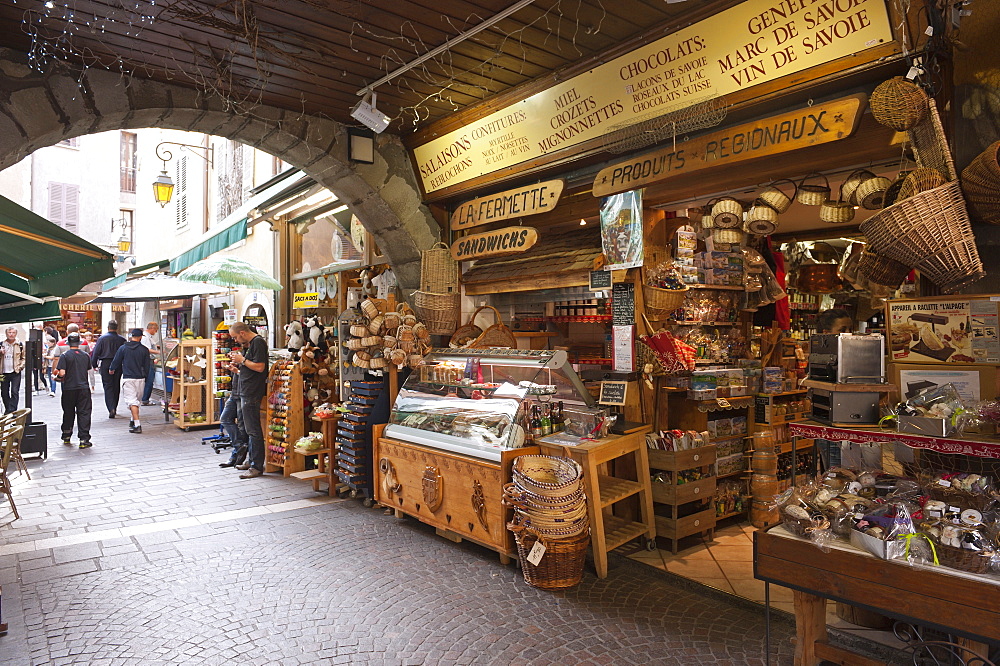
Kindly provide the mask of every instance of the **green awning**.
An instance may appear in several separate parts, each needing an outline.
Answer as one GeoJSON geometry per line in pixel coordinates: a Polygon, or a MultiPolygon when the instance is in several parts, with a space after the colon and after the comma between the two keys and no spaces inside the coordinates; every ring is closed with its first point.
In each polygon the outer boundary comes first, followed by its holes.
{"type": "Polygon", "coordinates": [[[4,308],[0,307],[0,325],[14,323],[36,321],[61,320],[60,303],[58,299],[41,304],[31,304],[4,308]]]}
{"type": "Polygon", "coordinates": [[[107,291],[124,283],[128,277],[137,275],[151,270],[169,267],[170,259],[161,259],[156,261],[130,268],[125,272],[103,282],[101,291],[107,291]]]}
{"type": "Polygon", "coordinates": [[[106,291],[118,286],[119,286],[125,282],[128,276],[128,272],[124,272],[110,279],[104,281],[101,286],[101,292],[106,291]]]}
{"type": "Polygon", "coordinates": [[[245,217],[235,223],[226,227],[170,261],[169,273],[175,274],[201,260],[208,257],[217,252],[223,250],[240,241],[245,239],[247,235],[247,218],[245,217]]]}
{"type": "Polygon", "coordinates": [[[113,276],[113,260],[111,254],[0,195],[0,233],[3,237],[0,252],[0,305],[40,305],[37,300],[52,296],[61,297],[71,296],[86,284],[113,276]]]}

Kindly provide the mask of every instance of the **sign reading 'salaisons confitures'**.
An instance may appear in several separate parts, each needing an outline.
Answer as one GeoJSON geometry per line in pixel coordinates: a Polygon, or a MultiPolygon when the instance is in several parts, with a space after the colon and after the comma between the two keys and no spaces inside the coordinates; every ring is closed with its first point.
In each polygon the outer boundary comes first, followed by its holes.
{"type": "Polygon", "coordinates": [[[500,110],[416,148],[414,153],[425,192],[430,193],[606,134],[612,131],[710,98],[734,92],[874,47],[893,38],[884,0],[748,0],[743,3],[669,35],[500,110]]]}

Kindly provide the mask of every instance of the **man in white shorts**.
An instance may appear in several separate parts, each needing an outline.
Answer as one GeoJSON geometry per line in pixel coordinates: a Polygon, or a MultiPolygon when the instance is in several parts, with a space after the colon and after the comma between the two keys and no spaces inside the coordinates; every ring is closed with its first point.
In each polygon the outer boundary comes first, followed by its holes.
{"type": "Polygon", "coordinates": [[[130,340],[117,350],[109,368],[109,375],[121,375],[121,395],[132,416],[129,426],[129,432],[138,434],[142,432],[139,416],[139,410],[147,376],[149,372],[151,361],[149,350],[142,344],[143,330],[138,327],[130,331],[130,340]]]}

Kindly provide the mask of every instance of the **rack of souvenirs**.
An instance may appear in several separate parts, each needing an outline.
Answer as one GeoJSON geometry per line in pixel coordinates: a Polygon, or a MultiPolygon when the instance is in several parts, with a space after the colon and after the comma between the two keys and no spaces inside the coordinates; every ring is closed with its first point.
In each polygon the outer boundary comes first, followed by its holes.
{"type": "Polygon", "coordinates": [[[305,425],[304,412],[304,391],[302,374],[298,363],[293,359],[283,359],[272,364],[267,380],[265,446],[265,472],[281,472],[285,477],[304,470],[304,457],[294,452],[294,445],[304,434],[305,425]]]}

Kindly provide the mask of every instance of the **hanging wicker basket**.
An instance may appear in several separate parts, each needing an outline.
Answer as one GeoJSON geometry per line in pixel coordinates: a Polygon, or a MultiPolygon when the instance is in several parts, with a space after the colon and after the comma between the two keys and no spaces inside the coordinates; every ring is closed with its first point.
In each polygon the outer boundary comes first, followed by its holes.
{"type": "Polygon", "coordinates": [[[822,221],[832,224],[840,224],[850,222],[855,217],[855,206],[845,201],[836,201],[828,200],[820,206],[819,216],[822,221]]]}
{"type": "Polygon", "coordinates": [[[895,77],[877,86],[870,96],[869,103],[874,118],[880,123],[898,131],[905,131],[914,127],[926,117],[928,98],[927,94],[917,85],[912,82],[901,77],[895,77]]]}
{"type": "Polygon", "coordinates": [[[885,195],[887,190],[892,183],[888,178],[878,176],[866,180],[859,185],[855,193],[855,197],[859,205],[868,210],[878,210],[883,208],[885,195]]]}
{"type": "Polygon", "coordinates": [[[428,293],[445,294],[459,293],[459,268],[458,263],[452,256],[447,244],[438,241],[432,248],[421,252],[421,267],[420,290],[428,293]]]}
{"type": "Polygon", "coordinates": [[[997,159],[1000,155],[1000,140],[990,146],[970,163],[962,173],[962,188],[973,212],[979,220],[992,224],[1000,224],[1000,164],[997,159]]]}
{"type": "Polygon", "coordinates": [[[901,185],[897,196],[893,202],[909,198],[921,192],[933,189],[945,184],[945,179],[936,169],[923,167],[920,167],[910,172],[904,179],[901,185]]]}
{"type": "Polygon", "coordinates": [[[819,206],[829,199],[831,191],[828,178],[822,174],[814,173],[805,177],[797,189],[797,201],[804,205],[819,206]],[[808,184],[807,181],[812,178],[823,178],[824,185],[812,184],[808,184]]]}
{"type": "Polygon", "coordinates": [[[425,325],[428,332],[435,335],[450,335],[454,333],[458,325],[460,316],[460,294],[440,294],[418,291],[413,294],[414,309],[419,319],[425,325]]]}
{"type": "Polygon", "coordinates": [[[903,183],[910,171],[901,171],[896,178],[891,181],[883,196],[883,207],[887,207],[892,205],[898,200],[900,191],[903,183]]]}
{"type": "Polygon", "coordinates": [[[643,284],[643,296],[646,308],[657,313],[667,314],[681,307],[688,292],[689,288],[674,290],[661,289],[654,286],[643,284]]]}
{"type": "Polygon", "coordinates": [[[744,232],[740,229],[728,229],[730,228],[723,229],[717,228],[712,230],[713,241],[718,244],[742,244],[744,240],[744,232]]]}
{"type": "Polygon", "coordinates": [[[716,202],[711,209],[714,227],[721,229],[729,229],[738,228],[742,225],[743,219],[743,207],[739,202],[732,198],[726,197],[716,202]]]}
{"type": "Polygon", "coordinates": [[[859,169],[850,174],[840,187],[840,200],[845,201],[853,205],[860,205],[857,200],[856,196],[856,192],[859,186],[866,181],[877,176],[869,170],[859,169]]]}
{"type": "Polygon", "coordinates": [[[778,212],[760,199],[750,209],[746,215],[746,220],[743,228],[748,233],[760,236],[765,236],[770,234],[777,230],[778,212]]]}
{"type": "Polygon", "coordinates": [[[876,284],[896,289],[906,277],[910,271],[910,267],[887,257],[881,256],[866,248],[861,254],[858,263],[857,270],[867,280],[876,284]]]}
{"type": "Polygon", "coordinates": [[[758,197],[758,199],[775,210],[779,214],[787,211],[797,193],[797,186],[793,181],[786,179],[780,179],[768,184],[762,191],[758,197]],[[786,183],[792,185],[792,194],[788,195],[778,187],[778,183],[786,183]]]}
{"type": "Polygon", "coordinates": [[[907,132],[908,139],[912,145],[917,165],[921,167],[933,168],[937,170],[945,177],[946,181],[956,180],[958,176],[937,108],[933,100],[928,98],[926,102],[927,113],[924,119],[907,132]]]}

